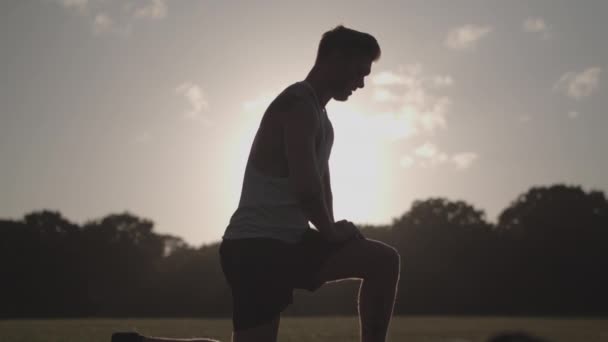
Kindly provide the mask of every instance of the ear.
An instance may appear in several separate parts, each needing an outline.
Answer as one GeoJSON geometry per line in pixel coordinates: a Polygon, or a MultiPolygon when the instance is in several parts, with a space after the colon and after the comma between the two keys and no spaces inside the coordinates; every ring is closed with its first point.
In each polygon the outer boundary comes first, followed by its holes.
{"type": "Polygon", "coordinates": [[[333,65],[341,65],[343,64],[345,60],[345,56],[343,52],[336,49],[333,49],[329,54],[327,60],[333,65]]]}

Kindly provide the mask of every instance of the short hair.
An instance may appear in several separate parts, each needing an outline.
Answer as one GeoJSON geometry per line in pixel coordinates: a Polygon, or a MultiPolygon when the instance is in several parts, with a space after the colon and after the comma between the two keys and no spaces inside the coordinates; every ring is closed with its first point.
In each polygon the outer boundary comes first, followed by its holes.
{"type": "Polygon", "coordinates": [[[339,25],[334,28],[324,33],[320,41],[317,54],[316,62],[323,62],[334,51],[338,51],[347,57],[367,57],[372,61],[376,61],[380,58],[381,52],[378,42],[372,35],[362,32],[347,28],[342,25],[339,25]]]}

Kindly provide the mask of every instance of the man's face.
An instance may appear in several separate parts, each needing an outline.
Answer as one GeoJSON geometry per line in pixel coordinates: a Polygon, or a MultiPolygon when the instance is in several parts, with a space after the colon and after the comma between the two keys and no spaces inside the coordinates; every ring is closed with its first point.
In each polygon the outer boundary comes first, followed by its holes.
{"type": "Polygon", "coordinates": [[[336,65],[333,86],[333,98],[338,101],[346,101],[349,97],[356,89],[364,87],[364,78],[370,74],[372,61],[367,58],[358,57],[356,58],[351,58],[336,65]]]}

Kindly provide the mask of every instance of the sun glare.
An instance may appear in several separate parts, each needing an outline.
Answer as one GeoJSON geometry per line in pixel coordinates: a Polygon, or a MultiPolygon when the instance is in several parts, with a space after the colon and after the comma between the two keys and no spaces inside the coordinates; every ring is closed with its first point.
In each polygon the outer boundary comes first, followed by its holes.
{"type": "MultiPolygon", "coordinates": [[[[400,162],[391,156],[391,144],[395,141],[405,138],[415,133],[415,112],[403,111],[399,113],[385,112],[370,114],[364,108],[353,103],[338,103],[330,102],[327,107],[329,116],[335,130],[335,138],[330,161],[330,166],[334,204],[334,212],[336,219],[347,219],[353,222],[375,224],[388,223],[393,213],[389,201],[394,190],[391,182],[395,168],[400,162]]],[[[241,189],[241,182],[252,140],[258,127],[261,114],[273,99],[266,94],[244,104],[239,127],[235,127],[229,154],[232,166],[225,176],[234,181],[228,190],[227,212],[231,212],[238,201],[241,189]]]]}
{"type": "Polygon", "coordinates": [[[390,149],[391,143],[414,133],[414,129],[409,115],[389,113],[368,114],[355,105],[340,103],[327,109],[334,127],[335,139],[330,162],[331,177],[334,200],[334,212],[337,219],[346,219],[358,223],[380,224],[389,222],[392,214],[391,207],[388,202],[392,191],[391,176],[394,164],[390,149]]]}

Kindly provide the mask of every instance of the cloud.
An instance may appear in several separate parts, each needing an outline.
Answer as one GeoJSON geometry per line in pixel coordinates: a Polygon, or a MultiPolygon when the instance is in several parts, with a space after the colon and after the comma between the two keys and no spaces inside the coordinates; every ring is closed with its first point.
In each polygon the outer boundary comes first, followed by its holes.
{"type": "Polygon", "coordinates": [[[447,124],[446,115],[451,105],[451,100],[446,97],[441,97],[433,101],[431,107],[420,115],[419,120],[420,124],[426,131],[430,132],[434,132],[438,127],[443,129],[447,128],[447,124]]]}
{"type": "Polygon", "coordinates": [[[409,168],[415,165],[415,159],[408,155],[406,155],[402,157],[400,161],[400,165],[405,168],[409,168]]]}
{"type": "Polygon", "coordinates": [[[416,148],[409,154],[402,156],[399,162],[400,165],[405,168],[410,168],[417,165],[417,166],[425,168],[434,167],[446,164],[451,164],[455,166],[457,170],[464,170],[470,167],[478,157],[477,153],[467,152],[457,153],[451,156],[447,153],[442,151],[434,144],[426,141],[424,144],[416,148]]]}
{"type": "Polygon", "coordinates": [[[108,32],[113,30],[114,28],[114,24],[113,20],[104,13],[100,13],[95,16],[93,23],[93,29],[96,34],[100,34],[104,32],[108,32]]]}
{"type": "Polygon", "coordinates": [[[580,113],[576,111],[571,111],[566,115],[571,119],[575,119],[579,117],[580,115],[580,113]]]}
{"type": "Polygon", "coordinates": [[[168,9],[165,0],[150,0],[146,5],[136,8],[133,14],[135,18],[158,19],[162,19],[166,17],[168,9]]]}
{"type": "Polygon", "coordinates": [[[440,152],[438,148],[434,144],[427,142],[414,150],[414,154],[418,159],[418,164],[423,167],[427,167],[436,165],[441,164],[445,162],[449,159],[446,153],[440,152]]]}
{"type": "Polygon", "coordinates": [[[389,85],[393,85],[406,84],[407,81],[402,77],[390,71],[383,71],[373,76],[372,80],[372,84],[380,86],[389,85]]]}
{"type": "Polygon", "coordinates": [[[436,146],[434,144],[430,143],[427,142],[414,150],[414,154],[420,157],[431,159],[438,155],[438,150],[436,146]]]}
{"type": "Polygon", "coordinates": [[[60,4],[67,8],[74,8],[79,10],[83,10],[87,7],[88,1],[89,0],[60,0],[60,4]]]}
{"type": "Polygon", "coordinates": [[[261,94],[256,98],[252,100],[245,101],[242,105],[243,110],[249,113],[259,114],[265,111],[272,101],[280,92],[272,93],[274,92],[266,92],[261,94]]]}
{"type": "Polygon", "coordinates": [[[524,123],[526,123],[532,120],[532,117],[528,115],[522,115],[518,117],[518,121],[523,124],[524,123]]]}
{"type": "Polygon", "coordinates": [[[381,88],[376,88],[378,89],[374,89],[373,100],[377,101],[378,102],[398,102],[399,100],[399,96],[395,95],[394,93],[387,89],[381,88]]]}
{"type": "Polygon", "coordinates": [[[374,86],[373,100],[379,103],[391,105],[396,107],[394,112],[407,118],[411,121],[409,125],[411,132],[423,132],[432,133],[438,129],[443,129],[447,128],[446,116],[451,106],[452,102],[449,97],[436,94],[439,89],[451,86],[455,83],[450,75],[428,75],[420,64],[400,65],[397,72],[389,71],[382,71],[371,79],[374,86]]]}
{"type": "Polygon", "coordinates": [[[540,33],[542,38],[546,39],[550,38],[550,28],[545,22],[543,18],[537,17],[529,17],[523,22],[522,28],[525,32],[532,33],[540,33]]]}
{"type": "Polygon", "coordinates": [[[449,31],[445,40],[445,43],[448,48],[455,50],[466,50],[473,49],[477,44],[480,40],[487,36],[492,32],[492,28],[488,26],[484,26],[472,25],[468,24],[458,28],[455,28],[449,31]]]}
{"type": "Polygon", "coordinates": [[[138,144],[146,144],[150,142],[152,138],[152,136],[150,132],[148,131],[144,131],[132,137],[132,142],[138,144]]]}
{"type": "Polygon", "coordinates": [[[74,12],[83,17],[87,20],[95,34],[110,33],[125,35],[130,34],[134,20],[143,19],[152,19],[157,20],[165,18],[168,12],[167,0],[141,0],[119,1],[100,1],[78,0],[54,0],[54,3],[61,5],[69,11],[74,12]]]}
{"type": "Polygon", "coordinates": [[[444,87],[453,85],[454,81],[453,80],[450,76],[439,76],[439,75],[433,77],[433,82],[435,86],[440,87],[444,87]]]}
{"type": "Polygon", "coordinates": [[[462,170],[469,168],[474,161],[478,158],[478,154],[470,152],[466,152],[464,153],[460,153],[456,154],[451,157],[451,161],[456,165],[457,169],[462,170]]]}
{"type": "Polygon", "coordinates": [[[560,92],[576,100],[581,100],[593,94],[597,89],[599,87],[600,81],[601,68],[597,67],[591,67],[581,72],[567,72],[561,76],[561,78],[553,85],[553,90],[560,92]]]}
{"type": "Polygon", "coordinates": [[[190,82],[185,82],[178,86],[175,90],[177,94],[184,96],[188,101],[191,107],[189,110],[184,113],[184,117],[191,120],[200,121],[204,123],[210,123],[210,120],[202,112],[208,110],[209,105],[207,100],[200,86],[194,83],[190,82]]]}
{"type": "Polygon", "coordinates": [[[535,18],[529,17],[531,18],[528,18],[524,21],[523,26],[524,31],[529,32],[537,32],[535,33],[547,31],[545,30],[549,29],[542,18],[535,18]]]}

